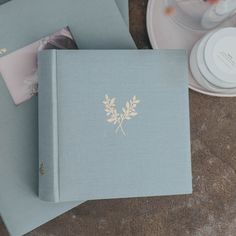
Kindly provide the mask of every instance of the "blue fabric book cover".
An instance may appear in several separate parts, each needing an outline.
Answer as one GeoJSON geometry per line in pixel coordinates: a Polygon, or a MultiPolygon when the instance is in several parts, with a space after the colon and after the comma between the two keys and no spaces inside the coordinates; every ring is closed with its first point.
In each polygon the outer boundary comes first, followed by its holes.
{"type": "Polygon", "coordinates": [[[39,170],[39,195],[42,200],[60,202],[67,201],[138,197],[165,195],[188,194],[192,192],[189,115],[187,75],[187,56],[185,52],[180,50],[123,50],[117,51],[101,50],[63,51],[54,50],[41,52],[39,56],[39,170]]]}
{"type": "MultiPolygon", "coordinates": [[[[0,162],[0,213],[11,235],[21,235],[26,233],[83,202],[81,201],[59,204],[46,203],[39,200],[37,195],[38,193],[38,129],[37,96],[17,107],[14,104],[2,78],[0,79],[0,107],[2,115],[0,118],[0,127],[2,135],[0,137],[0,151],[1,155],[0,162]]],[[[52,0],[48,1],[44,0],[39,1],[33,0],[16,0],[5,4],[0,7],[0,27],[1,25],[0,40],[1,48],[8,49],[3,56],[13,52],[57,31],[65,26],[70,26],[75,39],[81,49],[90,48],[135,48],[135,45],[122,18],[115,2],[110,0],[70,0],[64,1],[52,0]]],[[[127,8],[127,1],[116,0],[122,10],[127,8]]]]}

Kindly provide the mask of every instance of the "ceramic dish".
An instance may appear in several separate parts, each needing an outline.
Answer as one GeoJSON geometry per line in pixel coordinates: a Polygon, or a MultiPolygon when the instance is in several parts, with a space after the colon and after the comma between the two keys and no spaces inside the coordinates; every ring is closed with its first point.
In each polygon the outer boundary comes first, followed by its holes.
{"type": "MultiPolygon", "coordinates": [[[[189,55],[192,49],[196,42],[200,40],[206,33],[205,31],[200,31],[187,29],[182,27],[178,24],[170,17],[165,14],[166,6],[164,0],[149,0],[147,12],[147,27],[150,40],[151,44],[154,49],[162,48],[179,49],[186,49],[189,55]]],[[[236,97],[236,92],[230,94],[222,92],[214,92],[210,90],[205,88],[199,84],[192,74],[189,67],[189,88],[198,92],[209,95],[213,96],[226,97],[236,97]]],[[[223,24],[222,26],[234,26],[236,21],[236,16],[223,24]]]]}
{"type": "Polygon", "coordinates": [[[207,62],[208,68],[212,74],[213,74],[218,78],[222,80],[221,78],[223,78],[223,82],[230,83],[236,85],[236,28],[228,27],[230,28],[225,28],[218,31],[213,34],[209,39],[206,45],[204,55],[205,61],[207,62]]]}
{"type": "MultiPolygon", "coordinates": [[[[205,51],[209,49],[209,44],[212,49],[214,46],[212,47],[212,42],[211,37],[213,37],[215,33],[218,33],[214,31],[208,34],[201,39],[194,48],[191,53],[192,57],[196,57],[196,64],[201,73],[206,79],[209,82],[213,85],[217,86],[218,87],[223,89],[221,90],[217,89],[217,91],[221,91],[224,93],[232,93],[232,91],[227,91],[227,89],[236,87],[236,85],[235,81],[233,82],[229,81],[225,81],[226,76],[217,76],[216,70],[211,71],[209,68],[212,68],[213,66],[217,67],[214,62],[214,58],[205,53],[205,51]],[[223,79],[219,78],[224,78],[224,81],[223,79]]],[[[194,68],[190,61],[190,65],[192,73],[194,74],[193,71],[194,68]]],[[[199,83],[199,79],[195,76],[194,77],[199,83]]],[[[209,52],[213,54],[212,50],[209,52]]]]}
{"type": "Polygon", "coordinates": [[[200,42],[198,42],[194,47],[190,56],[190,67],[193,75],[197,82],[204,88],[213,93],[226,94],[224,95],[231,96],[235,96],[236,92],[236,88],[230,89],[227,88],[227,89],[220,88],[214,85],[207,80],[201,72],[199,68],[197,63],[197,59],[196,55],[197,53],[197,49],[199,46],[200,42]]]}

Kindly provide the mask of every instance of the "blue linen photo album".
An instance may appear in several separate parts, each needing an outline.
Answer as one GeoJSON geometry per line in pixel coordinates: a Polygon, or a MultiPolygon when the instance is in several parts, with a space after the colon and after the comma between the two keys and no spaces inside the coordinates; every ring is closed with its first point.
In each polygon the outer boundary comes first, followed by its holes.
{"type": "Polygon", "coordinates": [[[184,194],[190,194],[192,190],[189,114],[187,71],[188,65],[186,52],[181,50],[64,50],[46,50],[39,53],[39,181],[39,196],[42,200],[56,202],[83,200],[105,199],[184,194]]]}
{"type": "MultiPolygon", "coordinates": [[[[9,54],[49,35],[64,27],[69,26],[76,42],[80,49],[132,49],[136,48],[127,27],[128,22],[124,22],[119,10],[119,8],[127,21],[128,4],[128,0],[116,0],[116,2],[109,0],[39,0],[14,0],[4,4],[5,0],[1,0],[0,3],[4,3],[0,8],[0,49],[4,49],[0,59],[9,54]]],[[[79,201],[67,203],[61,203],[57,204],[44,202],[38,198],[38,121],[37,100],[36,96],[18,106],[14,104],[2,77],[0,83],[0,107],[1,111],[0,122],[1,133],[0,138],[0,214],[9,231],[10,235],[16,236],[24,234],[45,223],[76,206],[84,201],[79,201]]]]}

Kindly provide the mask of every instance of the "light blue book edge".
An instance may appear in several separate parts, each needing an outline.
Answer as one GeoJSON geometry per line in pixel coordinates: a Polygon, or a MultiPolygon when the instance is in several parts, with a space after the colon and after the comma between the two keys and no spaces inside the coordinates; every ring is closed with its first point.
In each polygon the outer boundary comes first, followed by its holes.
{"type": "MultiPolygon", "coordinates": [[[[129,27],[129,0],[115,0],[116,3],[119,9],[122,16],[128,27],[129,27]]],[[[10,0],[0,0],[0,5],[5,3],[9,1],[10,0]]],[[[18,0],[18,1],[22,1],[20,0],[18,0]]],[[[17,1],[15,0],[13,0],[15,1],[17,1]]]]}
{"type": "Polygon", "coordinates": [[[187,75],[187,57],[183,50],[100,50],[62,51],[52,50],[39,53],[39,159],[42,169],[42,173],[39,178],[39,195],[42,200],[48,201],[61,202],[87,199],[91,200],[100,199],[120,198],[188,194],[192,192],[189,114],[187,75]],[[111,98],[116,97],[115,103],[118,114],[133,95],[140,101],[135,108],[135,117],[124,122],[121,126],[107,122],[110,112],[107,117],[103,102],[106,94],[111,98]]]}
{"type": "MultiPolygon", "coordinates": [[[[1,156],[0,165],[0,212],[9,232],[13,236],[22,235],[34,229],[76,206],[83,202],[74,202],[63,204],[58,204],[46,203],[39,200],[37,195],[38,187],[38,151],[37,144],[38,140],[37,133],[37,97],[31,100],[18,107],[14,105],[6,87],[2,79],[0,81],[0,107],[2,115],[0,118],[0,126],[1,130],[0,143],[1,156]]],[[[8,53],[12,52],[48,35],[55,31],[64,27],[64,24],[69,24],[77,42],[81,49],[90,48],[135,48],[135,45],[128,31],[127,26],[122,20],[114,2],[109,0],[101,0],[85,1],[89,9],[94,9],[97,13],[89,12],[79,6],[79,0],[77,8],[74,1],[60,1],[53,0],[49,1],[19,0],[4,4],[0,8],[0,21],[1,33],[0,46],[8,49],[8,53]],[[70,15],[65,22],[64,20],[63,10],[65,14],[67,10],[70,11],[70,15]],[[56,20],[48,24],[46,21],[43,16],[56,20]],[[35,18],[39,17],[42,22],[37,26],[35,18]],[[82,20],[84,15],[91,18],[86,21],[82,20]],[[25,15],[29,15],[29,22],[25,19],[25,15]],[[50,9],[52,9],[53,16],[50,14],[50,9]],[[69,6],[73,2],[73,8],[69,6]],[[96,19],[96,13],[100,19],[96,19]],[[113,24],[111,28],[110,24],[111,20],[113,24]],[[107,7],[100,7],[100,4],[107,7]],[[58,7],[61,11],[56,11],[58,7]],[[63,17],[59,17],[60,13],[63,17]],[[86,22],[90,22],[89,26],[86,22]]],[[[127,0],[117,0],[117,4],[128,20],[127,0]]],[[[6,2],[1,0],[2,3],[6,2]]]]}
{"type": "Polygon", "coordinates": [[[128,27],[129,29],[129,0],[115,0],[116,3],[120,11],[122,16],[128,27]]]}

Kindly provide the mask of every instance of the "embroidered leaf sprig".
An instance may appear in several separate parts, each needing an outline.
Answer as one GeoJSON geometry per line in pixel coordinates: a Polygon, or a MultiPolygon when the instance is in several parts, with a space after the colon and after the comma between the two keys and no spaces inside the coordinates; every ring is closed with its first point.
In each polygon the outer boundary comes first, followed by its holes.
{"type": "Polygon", "coordinates": [[[117,111],[115,102],[116,100],[116,98],[109,98],[109,96],[105,94],[105,98],[103,102],[105,109],[106,114],[108,118],[107,119],[108,122],[117,125],[116,132],[117,133],[120,129],[124,136],[126,136],[126,134],[123,128],[123,126],[124,122],[130,120],[136,116],[139,114],[137,113],[136,110],[137,105],[140,103],[140,99],[139,101],[135,95],[133,98],[126,102],[125,106],[122,109],[123,113],[119,114],[117,111]]]}

